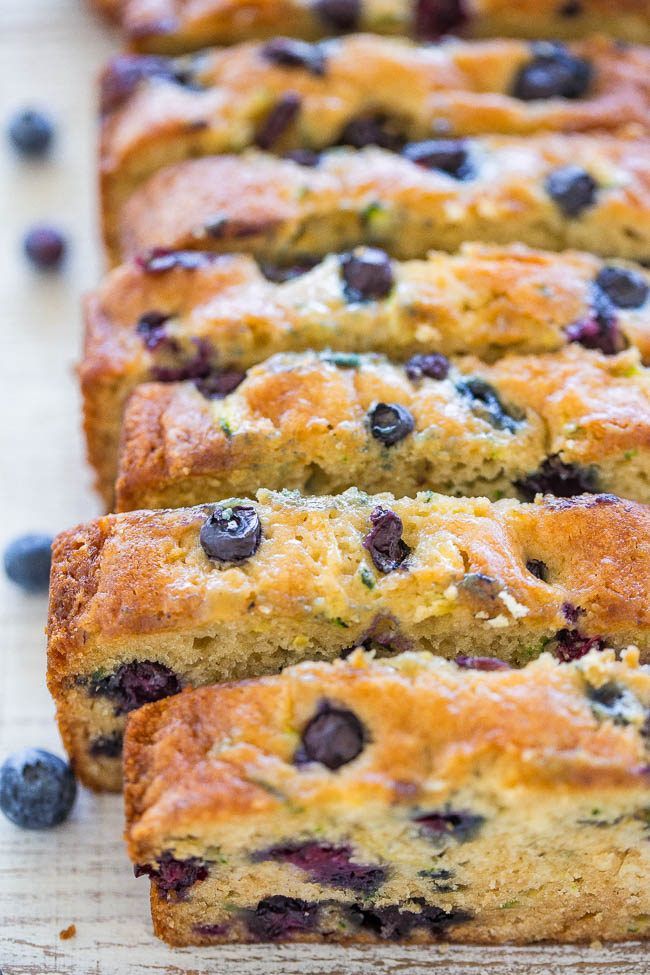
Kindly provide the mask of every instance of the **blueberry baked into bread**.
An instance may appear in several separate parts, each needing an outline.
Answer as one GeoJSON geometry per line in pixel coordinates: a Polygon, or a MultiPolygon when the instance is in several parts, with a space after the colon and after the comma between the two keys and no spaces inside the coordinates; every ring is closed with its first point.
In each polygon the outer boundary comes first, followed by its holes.
{"type": "Polygon", "coordinates": [[[639,349],[644,362],[650,362],[650,275],[638,267],[607,263],[587,253],[546,253],[518,247],[499,248],[467,244],[456,254],[433,253],[425,261],[393,262],[375,248],[329,256],[313,269],[259,267],[249,255],[225,256],[198,252],[163,253],[116,269],[86,301],[86,341],[80,372],[88,456],[97,473],[98,486],[107,504],[112,502],[122,415],[127,397],[140,382],[192,380],[208,399],[226,395],[240,383],[247,368],[277,352],[331,349],[348,353],[383,352],[400,362],[415,356],[472,354],[490,362],[508,353],[539,353],[557,350],[572,341],[610,353],[631,344],[639,349]]]}
{"type": "Polygon", "coordinates": [[[366,30],[382,34],[411,34],[423,40],[431,40],[448,33],[462,33],[477,36],[513,35],[526,37],[577,38],[598,30],[628,41],[650,42],[650,14],[646,0],[619,0],[614,4],[604,0],[433,0],[92,0],[104,10],[111,10],[120,20],[130,45],[140,50],[158,53],[178,53],[215,44],[229,44],[253,38],[272,37],[280,31],[308,40],[355,30],[366,30]]]}
{"type": "Polygon", "coordinates": [[[429,249],[455,250],[466,240],[506,243],[517,242],[558,251],[572,246],[611,257],[646,260],[650,254],[650,139],[621,139],[613,136],[545,134],[527,137],[486,136],[459,140],[431,140],[407,144],[400,154],[376,147],[362,149],[336,148],[301,163],[259,151],[186,160],[158,171],[131,196],[120,213],[104,212],[108,247],[113,260],[137,256],[156,248],[221,251],[243,250],[275,263],[291,263],[302,257],[315,257],[366,243],[383,246],[397,258],[423,257],[429,249]]]}
{"type": "Polygon", "coordinates": [[[568,131],[617,130],[632,125],[638,134],[650,132],[650,47],[624,47],[603,37],[571,46],[510,40],[467,42],[453,40],[438,46],[420,47],[403,40],[358,35],[314,45],[281,37],[267,43],[203,52],[190,60],[118,55],[108,66],[102,78],[103,121],[100,154],[100,169],[105,211],[115,215],[133,191],[159,168],[185,159],[238,151],[254,146],[281,154],[294,151],[313,153],[338,144],[359,147],[375,144],[399,152],[409,143],[442,136],[446,139],[489,133],[525,135],[546,130],[568,131]]]}
{"type": "Polygon", "coordinates": [[[135,390],[126,410],[116,494],[116,510],[187,506],[234,496],[252,497],[259,487],[333,494],[354,486],[371,494],[387,490],[404,497],[426,488],[445,494],[532,499],[550,468],[572,471],[567,483],[568,494],[575,487],[574,474],[597,489],[650,504],[650,370],[641,367],[636,349],[610,356],[572,344],[561,352],[534,356],[508,356],[491,366],[463,357],[454,366],[441,354],[417,355],[400,367],[379,356],[332,353],[280,354],[253,368],[235,390],[216,402],[193,383],[146,384],[135,390]]]}
{"type": "Polygon", "coordinates": [[[473,670],[471,658],[452,663],[426,654],[409,653],[379,662],[360,652],[336,664],[306,663],[257,681],[201,689],[144,707],[129,719],[125,748],[127,839],[136,874],[151,877],[151,906],[156,934],[173,945],[271,941],[409,942],[456,941],[485,943],[638,939],[650,936],[649,758],[650,668],[640,667],[635,650],[627,650],[619,663],[609,651],[560,667],[548,654],[521,670],[473,670]]]}
{"type": "MultiPolygon", "coordinates": [[[[337,497],[304,498],[295,493],[259,491],[256,501],[237,499],[195,508],[111,515],[63,533],[54,542],[50,599],[48,684],[55,699],[62,736],[81,780],[96,788],[119,789],[121,737],[127,712],[188,687],[275,672],[302,659],[337,658],[359,644],[385,654],[423,648],[447,656],[496,656],[512,664],[522,664],[548,649],[560,660],[580,659],[588,650],[637,644],[644,659],[650,659],[650,507],[606,495],[538,499],[536,503],[448,498],[428,492],[398,501],[388,494],[371,496],[352,490],[337,497]]],[[[566,478],[573,478],[575,490],[594,488],[583,472],[552,463],[539,480],[539,489],[566,490],[566,478]]]]}

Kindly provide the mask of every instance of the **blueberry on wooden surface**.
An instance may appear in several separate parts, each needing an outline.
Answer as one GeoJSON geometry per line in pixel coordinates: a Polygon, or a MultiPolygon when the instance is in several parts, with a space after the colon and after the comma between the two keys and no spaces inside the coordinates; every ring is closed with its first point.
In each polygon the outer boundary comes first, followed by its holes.
{"type": "Polygon", "coordinates": [[[28,829],[46,829],[57,825],[65,820],[71,811],[76,795],[76,782],[69,765],[60,758],[42,749],[27,749],[8,757],[0,769],[0,809],[8,819],[18,826],[28,829]]]}
{"type": "Polygon", "coordinates": [[[8,128],[8,133],[10,141],[16,151],[25,157],[36,158],[45,156],[50,148],[54,135],[54,129],[51,119],[43,112],[33,109],[26,109],[17,113],[10,121],[8,128]]]}
{"type": "Polygon", "coordinates": [[[324,765],[331,770],[335,770],[350,762],[360,754],[365,744],[366,737],[363,725],[356,715],[348,709],[324,702],[319,708],[318,712],[308,723],[302,733],[302,743],[294,758],[296,764],[304,764],[308,762],[317,762],[324,765]]]}
{"type": "Polygon", "coordinates": [[[234,563],[242,562],[254,555],[259,547],[263,535],[259,516],[252,506],[238,505],[230,508],[218,507],[207,517],[200,530],[200,542],[205,553],[211,559],[219,562],[234,563]]]}
{"type": "Polygon", "coordinates": [[[5,550],[3,558],[5,571],[10,580],[28,592],[35,593],[46,592],[49,585],[52,540],[51,536],[42,534],[28,534],[17,538],[9,544],[5,550]]]}
{"type": "Polygon", "coordinates": [[[67,247],[65,238],[59,230],[49,225],[38,225],[31,228],[25,236],[23,243],[24,253],[34,268],[41,271],[54,271],[60,267],[64,259],[67,247]]]}

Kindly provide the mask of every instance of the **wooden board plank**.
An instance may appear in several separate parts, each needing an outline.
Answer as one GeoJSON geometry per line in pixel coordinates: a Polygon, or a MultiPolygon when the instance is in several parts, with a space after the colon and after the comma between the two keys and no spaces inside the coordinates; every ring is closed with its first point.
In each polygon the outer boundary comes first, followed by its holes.
{"type": "MultiPolygon", "coordinates": [[[[98,65],[114,43],[107,28],[91,17],[78,0],[0,0],[0,118],[3,124],[17,106],[34,103],[50,107],[59,121],[59,140],[50,164],[20,164],[3,141],[0,150],[2,341],[0,452],[0,548],[16,533],[33,530],[56,531],[97,513],[82,455],[76,390],[72,373],[80,342],[79,294],[96,280],[100,270],[94,224],[93,81],[98,65]],[[73,250],[64,276],[50,279],[31,274],[21,257],[19,243],[26,224],[49,218],[69,231],[73,250]]],[[[603,948],[486,949],[467,947],[419,949],[339,949],[331,947],[247,947],[170,951],[152,937],[144,879],[135,882],[121,842],[122,814],[119,797],[96,797],[83,791],[70,822],[47,834],[24,833],[0,818],[0,967],[5,975],[153,975],[164,971],[170,975],[409,975],[481,975],[522,975],[533,972],[548,975],[640,975],[649,969],[646,948],[633,944],[603,948]],[[61,942],[58,933],[72,923],[77,925],[77,937],[61,942]]],[[[25,598],[2,578],[0,582],[0,757],[27,744],[60,749],[44,679],[45,598],[25,598]]]]}

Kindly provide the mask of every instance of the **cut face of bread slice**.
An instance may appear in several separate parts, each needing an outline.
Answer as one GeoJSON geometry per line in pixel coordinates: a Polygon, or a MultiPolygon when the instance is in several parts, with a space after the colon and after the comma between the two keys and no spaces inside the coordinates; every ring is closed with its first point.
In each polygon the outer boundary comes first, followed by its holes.
{"type": "Polygon", "coordinates": [[[270,262],[289,263],[366,243],[382,246],[398,259],[421,257],[433,248],[454,251],[466,239],[504,244],[515,242],[555,250],[576,247],[610,257],[646,260],[650,251],[650,140],[601,136],[555,134],[526,137],[486,136],[451,142],[438,140],[410,144],[401,155],[379,148],[328,150],[307,165],[258,151],[189,160],[161,169],[132,194],[120,212],[104,211],[107,246],[113,261],[150,252],[152,248],[213,250],[222,253],[241,249],[270,262]]]}
{"type": "Polygon", "coordinates": [[[650,372],[640,365],[636,350],[609,356],[572,344],[560,352],[535,356],[507,356],[491,367],[465,356],[453,365],[441,355],[416,356],[400,367],[381,357],[335,353],[278,355],[253,368],[232,393],[216,400],[203,383],[146,384],[135,390],[126,410],[116,494],[117,510],[188,506],[232,496],[253,497],[258,487],[296,489],[308,494],[337,493],[354,486],[371,493],[389,490],[405,497],[425,488],[445,494],[533,499],[549,477],[556,475],[555,493],[570,496],[583,490],[604,491],[650,503],[650,372]]]}
{"type": "Polygon", "coordinates": [[[650,17],[645,0],[618,0],[615,6],[605,0],[583,0],[558,4],[557,0],[456,0],[307,0],[168,0],[93,0],[95,5],[119,15],[127,41],[137,50],[158,53],[180,53],[214,44],[220,45],[284,34],[307,40],[314,40],[334,34],[360,30],[390,35],[412,35],[428,42],[450,33],[489,37],[511,36],[573,39],[600,32],[632,42],[650,42],[650,17]]]}
{"type": "Polygon", "coordinates": [[[611,652],[592,653],[575,663],[559,665],[547,654],[522,670],[472,670],[486,662],[462,659],[462,667],[425,654],[408,653],[388,661],[374,661],[359,651],[346,662],[301,664],[269,679],[198,690],[144,707],[130,717],[125,744],[127,839],[137,874],[149,874],[155,934],[176,945],[248,941],[436,942],[451,941],[490,943],[644,938],[650,935],[648,763],[649,756],[650,669],[639,667],[631,649],[619,663],[611,652]]]}
{"type": "Polygon", "coordinates": [[[562,660],[579,658],[594,647],[638,645],[645,660],[650,654],[650,508],[606,495],[538,499],[537,504],[452,498],[427,493],[398,501],[388,494],[371,496],[353,490],[337,497],[304,498],[291,492],[258,492],[256,501],[238,499],[194,508],[112,515],[61,534],[54,543],[49,627],[48,684],[56,700],[62,736],[83,781],[98,788],[120,787],[120,741],[126,714],[143,704],[175,693],[183,688],[274,672],[303,659],[334,659],[362,643],[388,655],[405,649],[431,649],[445,656],[497,656],[514,665],[535,657],[546,647],[562,660]]]}
{"type": "Polygon", "coordinates": [[[315,267],[263,267],[264,275],[249,255],[225,256],[199,252],[174,252],[126,265],[112,272],[85,303],[86,334],[84,356],[79,370],[89,459],[97,474],[97,485],[108,506],[112,506],[123,409],[129,395],[140,382],[193,380],[207,394],[218,398],[235,388],[248,368],[279,352],[331,349],[347,353],[383,352],[399,362],[417,355],[473,355],[490,362],[507,354],[552,352],[573,341],[612,352],[626,345],[637,346],[645,363],[650,362],[650,277],[642,268],[604,262],[592,255],[568,252],[556,255],[515,246],[503,248],[467,244],[455,256],[432,252],[426,260],[397,263],[374,248],[329,256],[315,267]]]}
{"type": "Polygon", "coordinates": [[[623,49],[614,41],[598,38],[571,46],[508,40],[474,42],[450,41],[435,47],[366,35],[309,45],[286,38],[201,53],[193,59],[170,59],[119,55],[107,66],[102,79],[103,114],[100,153],[101,186],[106,213],[118,213],[128,197],[159,168],[187,159],[235,152],[254,146],[282,155],[294,151],[307,156],[338,144],[361,148],[373,144],[396,151],[439,135],[446,141],[483,134],[524,135],[546,131],[577,132],[631,129],[635,134],[650,133],[650,48],[630,46],[623,49]]]}

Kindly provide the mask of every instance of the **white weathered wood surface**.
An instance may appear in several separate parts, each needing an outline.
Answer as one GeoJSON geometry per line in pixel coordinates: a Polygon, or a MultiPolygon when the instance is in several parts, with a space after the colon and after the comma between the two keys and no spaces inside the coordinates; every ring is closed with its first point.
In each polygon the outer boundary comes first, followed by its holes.
{"type": "MultiPolygon", "coordinates": [[[[3,140],[0,150],[1,357],[0,374],[0,546],[17,533],[33,530],[57,531],[97,512],[82,458],[76,391],[72,371],[80,343],[79,294],[97,279],[99,264],[94,228],[93,125],[93,80],[99,63],[115,42],[107,29],[88,14],[80,0],[0,0],[0,119],[3,125],[16,106],[34,103],[53,109],[59,122],[59,138],[50,164],[18,163],[3,140]],[[24,226],[37,219],[52,219],[71,233],[72,250],[65,275],[48,280],[31,273],[21,258],[19,244],[24,226]]],[[[642,975],[650,969],[645,947],[493,949],[463,947],[422,949],[339,949],[328,947],[257,947],[172,951],[157,943],[150,930],[146,880],[135,881],[123,850],[121,802],[117,797],[96,797],[83,791],[69,823],[44,835],[19,831],[0,817],[0,970],[6,975],[144,975],[165,972],[171,975],[423,975],[436,972],[458,975],[542,973],[546,975],[642,975]],[[58,932],[75,923],[77,936],[62,942],[58,932]]],[[[60,749],[44,678],[45,598],[26,598],[0,577],[0,757],[27,744],[60,749]]]]}

